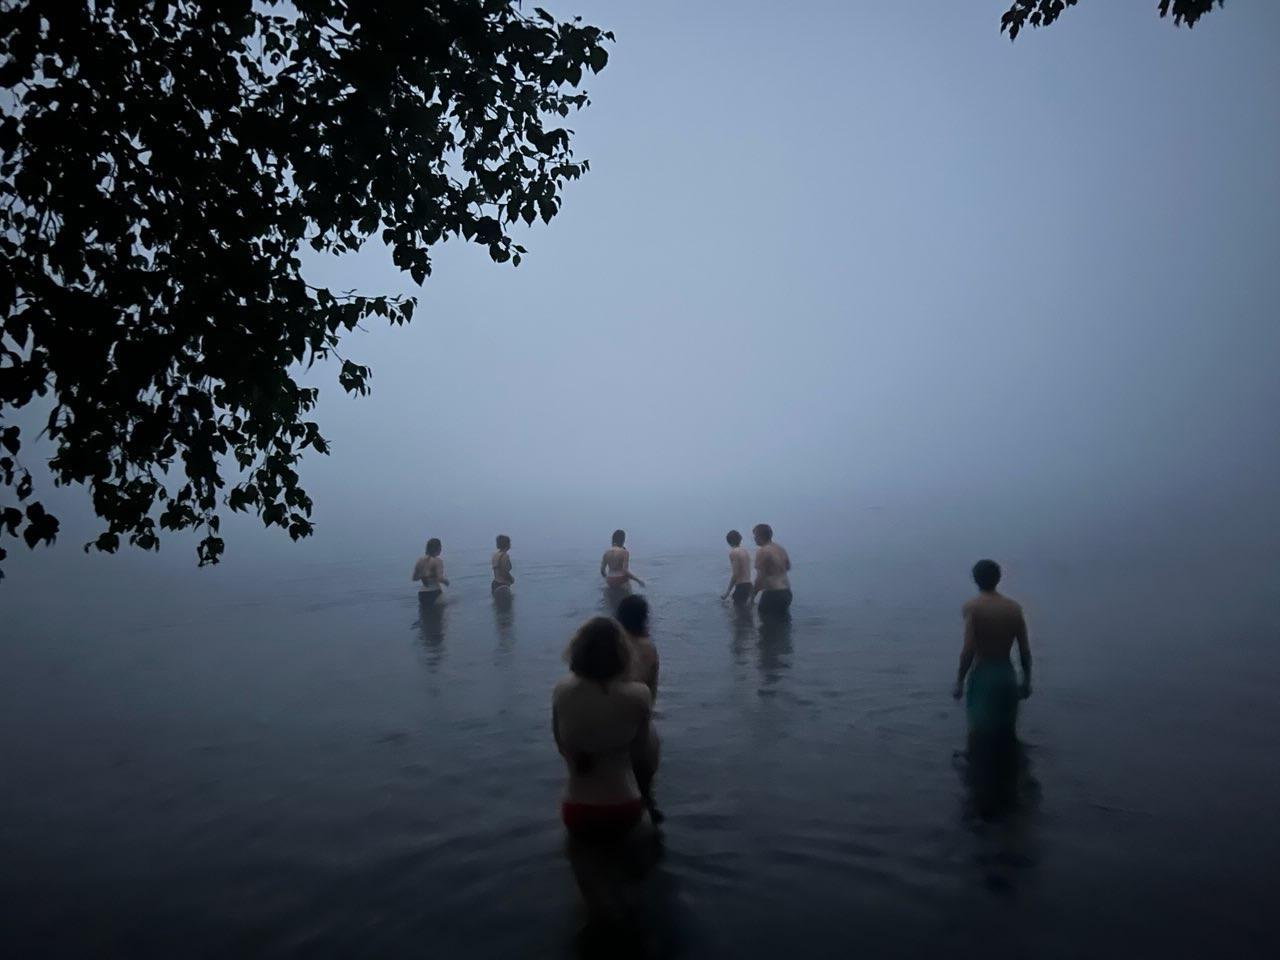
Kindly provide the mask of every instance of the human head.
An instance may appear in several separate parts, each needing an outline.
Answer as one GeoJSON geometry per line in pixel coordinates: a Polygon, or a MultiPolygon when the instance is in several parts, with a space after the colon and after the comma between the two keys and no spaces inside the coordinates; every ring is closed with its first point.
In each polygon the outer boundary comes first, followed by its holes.
{"type": "Polygon", "coordinates": [[[630,652],[621,627],[615,620],[605,617],[594,617],[583,623],[571,640],[565,655],[571,671],[577,676],[604,684],[608,681],[626,673],[630,662],[630,652]]]}
{"type": "Polygon", "coordinates": [[[619,603],[616,613],[616,618],[626,632],[633,636],[647,636],[649,632],[649,604],[644,596],[636,594],[625,597],[619,603]]]}
{"type": "Polygon", "coordinates": [[[511,543],[510,537],[504,534],[502,535],[498,535],[496,539],[496,545],[499,551],[505,551],[510,549],[511,543]]]}
{"type": "Polygon", "coordinates": [[[439,556],[442,551],[442,544],[439,538],[430,538],[426,545],[426,554],[429,556],[439,556]]]}
{"type": "Polygon", "coordinates": [[[626,536],[625,531],[621,529],[616,529],[612,535],[612,545],[615,547],[620,547],[624,546],[626,536]]]}
{"type": "Polygon", "coordinates": [[[736,529],[729,531],[726,535],[726,540],[731,547],[736,547],[741,544],[742,538],[740,533],[736,529]]]}
{"type": "Polygon", "coordinates": [[[754,526],[752,531],[756,544],[762,546],[771,542],[773,538],[773,531],[770,525],[765,523],[761,523],[754,526]]]}
{"type": "Polygon", "coordinates": [[[981,592],[991,592],[995,590],[1001,579],[1001,568],[995,561],[988,559],[982,559],[976,563],[972,569],[972,577],[981,592]]]}

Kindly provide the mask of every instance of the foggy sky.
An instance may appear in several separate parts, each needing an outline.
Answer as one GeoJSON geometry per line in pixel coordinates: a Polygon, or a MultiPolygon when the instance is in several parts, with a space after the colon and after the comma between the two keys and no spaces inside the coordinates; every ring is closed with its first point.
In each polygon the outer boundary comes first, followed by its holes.
{"type": "MultiPolygon", "coordinates": [[[[1159,19],[1151,2],[1088,2],[1012,45],[997,30],[1004,2],[550,4],[617,32],[608,68],[588,83],[594,105],[569,121],[592,172],[567,190],[561,215],[520,240],[531,250],[520,269],[491,264],[483,248],[455,242],[439,249],[413,325],[351,335],[342,353],[374,368],[371,398],[345,397],[331,368],[309,378],[323,388],[318,416],[334,452],[306,459],[301,473],[317,504],[318,537],[295,555],[358,551],[366,543],[412,554],[427,535],[484,545],[501,529],[517,539],[571,542],[627,525],[636,541],[690,542],[764,519],[806,536],[851,537],[886,514],[963,531],[994,523],[1006,535],[1050,523],[1094,530],[1224,529],[1240,536],[1274,516],[1280,476],[1275,410],[1280,410],[1280,243],[1280,4],[1235,0],[1188,32],[1159,19]]],[[[310,279],[369,292],[412,292],[380,247],[340,261],[309,260],[310,279]]],[[[56,550],[74,553],[93,530],[85,494],[44,491],[67,529],[56,550]]],[[[238,523],[229,524],[227,563],[288,539],[238,523]]],[[[195,562],[184,540],[164,547],[171,562],[195,562]]]]}

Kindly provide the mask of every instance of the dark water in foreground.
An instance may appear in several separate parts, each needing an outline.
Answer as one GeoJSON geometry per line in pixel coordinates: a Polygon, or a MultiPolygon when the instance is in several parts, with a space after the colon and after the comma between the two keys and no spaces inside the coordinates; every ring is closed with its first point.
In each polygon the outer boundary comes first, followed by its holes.
{"type": "MultiPolygon", "coordinates": [[[[1277,761],[1280,602],[1257,570],[1209,593],[1187,569],[1108,570],[1100,588],[1068,561],[1010,562],[1007,586],[1028,608],[1037,670],[1035,695],[1022,713],[1029,768],[1017,810],[992,823],[975,818],[956,753],[964,741],[963,711],[949,699],[967,580],[953,562],[816,564],[790,543],[797,562],[792,630],[766,635],[719,604],[725,557],[637,556],[634,567],[649,580],[664,668],[658,714],[665,754],[657,792],[666,814],[664,855],[646,886],[650,955],[751,957],[796,956],[1266,956],[1277,947],[1271,890],[1280,856],[1280,765],[1277,761]]],[[[556,812],[562,769],[549,736],[549,697],[567,635],[600,604],[592,553],[531,565],[516,548],[517,596],[509,617],[493,609],[485,555],[448,554],[454,597],[438,624],[423,627],[407,574],[413,558],[254,575],[235,571],[154,573],[131,589],[54,587],[0,597],[6,622],[0,640],[0,947],[7,956],[325,956],[548,957],[573,955],[581,914],[556,812]]]]}

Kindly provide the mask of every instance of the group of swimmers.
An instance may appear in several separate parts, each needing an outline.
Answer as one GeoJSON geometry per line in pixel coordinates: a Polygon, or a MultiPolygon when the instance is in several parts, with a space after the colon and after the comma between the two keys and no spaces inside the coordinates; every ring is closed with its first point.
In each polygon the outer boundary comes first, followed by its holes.
{"type": "MultiPolygon", "coordinates": [[[[613,617],[591,617],[575,631],[565,655],[570,672],[555,685],[552,697],[553,739],[568,768],[560,814],[568,836],[569,859],[591,918],[612,923],[624,920],[630,912],[637,863],[658,833],[652,828],[664,818],[654,803],[653,784],[661,749],[652,714],[659,680],[659,653],[649,631],[649,605],[642,595],[623,596],[613,617]]],[[[1020,605],[996,591],[1002,572],[994,561],[982,560],[971,571],[979,593],[963,606],[964,638],[953,696],[965,696],[969,730],[967,777],[977,812],[984,817],[1008,807],[1006,797],[1016,793],[1018,750],[1015,727],[1019,701],[1030,695],[1031,658],[1025,619],[1020,605]],[[1019,684],[1009,656],[1017,644],[1023,675],[1019,684]]],[[[784,550],[758,531],[757,580],[745,591],[743,550],[730,558],[735,574],[723,598],[735,595],[744,606],[753,594],[761,594],[760,609],[766,609],[767,589],[786,590],[787,597],[769,603],[789,602],[790,586],[770,586],[768,577],[785,576],[789,565],[784,550]]],[[[625,556],[611,566],[606,558],[602,565],[620,587],[631,582],[617,579],[630,570],[625,556]]],[[[742,538],[730,537],[730,546],[738,552],[742,538]]]]}
{"type": "MultiPolygon", "coordinates": [[[[759,598],[758,608],[761,615],[767,617],[786,617],[792,601],[789,577],[790,559],[785,549],[774,541],[771,525],[761,523],[753,527],[753,536],[758,548],[755,560],[756,577],[752,577],[752,562],[749,552],[742,545],[742,535],[735,529],[725,534],[729,546],[730,576],[729,583],[721,598],[727,601],[731,596],[736,606],[747,607],[759,598]]],[[[620,529],[613,532],[610,549],[605,551],[600,564],[600,573],[610,590],[628,591],[632,581],[643,587],[645,582],[630,570],[630,555],[625,546],[626,533],[620,529]]]]}
{"type": "MultiPolygon", "coordinates": [[[[561,817],[572,838],[588,840],[616,840],[626,837],[646,818],[657,823],[662,817],[653,801],[652,786],[660,755],[660,742],[651,719],[659,678],[659,655],[649,631],[649,604],[643,596],[630,594],[631,583],[645,584],[631,569],[624,530],[615,530],[599,567],[615,615],[592,617],[577,629],[565,654],[570,673],[555,686],[552,701],[553,736],[569,770],[561,817]]],[[[1026,621],[1020,604],[996,591],[1002,572],[994,560],[980,560],[971,571],[979,593],[963,606],[964,636],[953,696],[966,699],[970,754],[993,747],[1003,756],[1016,741],[1015,726],[1019,702],[1031,695],[1031,658],[1026,621]],[[1019,682],[1010,658],[1016,643],[1023,675],[1019,682]]],[[[754,564],[738,530],[728,532],[730,580],[720,599],[747,609],[756,599],[760,619],[787,618],[792,600],[788,551],[774,541],[771,526],[760,523],[751,530],[757,547],[754,564]]],[[[422,603],[435,605],[446,585],[440,540],[433,538],[413,569],[413,579],[420,582],[422,603]]],[[[493,556],[491,590],[496,598],[509,593],[513,584],[509,537],[502,535],[493,556]]]]}
{"type": "MultiPolygon", "coordinates": [[[[786,617],[792,601],[789,574],[791,564],[787,551],[774,541],[771,525],[761,523],[752,528],[753,537],[758,547],[754,565],[756,576],[752,577],[752,561],[738,530],[731,530],[725,537],[729,545],[730,581],[721,599],[732,598],[735,606],[746,607],[758,601],[759,613],[765,617],[786,617]]],[[[450,582],[444,574],[443,548],[441,540],[433,537],[427,541],[424,555],[415,562],[410,580],[420,584],[419,599],[424,605],[434,605],[442,599],[444,589],[450,582]]],[[[628,593],[632,582],[644,587],[644,581],[630,570],[630,554],[625,545],[627,533],[620,529],[613,531],[610,548],[601,556],[600,573],[609,591],[628,593]]],[[[496,550],[491,559],[491,592],[496,596],[509,594],[515,582],[510,554],[511,539],[503,534],[496,537],[496,550]]]]}
{"type": "MultiPolygon", "coordinates": [[[[422,605],[434,606],[443,598],[443,587],[449,586],[450,582],[444,573],[443,548],[441,540],[433,537],[427,541],[424,555],[416,561],[411,574],[411,581],[420,583],[419,600],[422,605]]],[[[492,573],[491,592],[496,596],[503,592],[509,593],[515,582],[510,555],[511,541],[507,535],[498,535],[496,539],[496,550],[491,560],[492,573]]]]}

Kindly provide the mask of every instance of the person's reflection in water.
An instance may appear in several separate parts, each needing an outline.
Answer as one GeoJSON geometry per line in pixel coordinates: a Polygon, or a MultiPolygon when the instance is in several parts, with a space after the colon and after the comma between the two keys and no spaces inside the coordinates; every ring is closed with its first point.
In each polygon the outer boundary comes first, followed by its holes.
{"type": "Polygon", "coordinates": [[[789,666],[792,649],[792,624],[789,616],[783,618],[762,616],[759,620],[759,638],[757,646],[758,668],[764,685],[770,685],[778,681],[789,666]]]}
{"type": "Polygon", "coordinates": [[[508,658],[513,648],[515,639],[514,626],[514,593],[508,588],[493,590],[493,608],[498,641],[498,659],[502,661],[508,658]]]}
{"type": "Polygon", "coordinates": [[[418,630],[426,655],[426,664],[429,672],[435,672],[444,657],[447,611],[449,604],[445,602],[440,602],[434,597],[424,601],[420,595],[419,604],[419,619],[414,625],[418,630]]]}
{"type": "Polygon", "coordinates": [[[612,616],[621,601],[632,594],[629,583],[618,586],[605,585],[602,589],[602,603],[601,608],[607,615],[612,616]]]}
{"type": "Polygon", "coordinates": [[[726,607],[726,614],[729,620],[731,631],[733,656],[735,663],[742,667],[747,661],[747,652],[752,642],[757,639],[755,619],[753,613],[753,608],[749,605],[745,604],[726,607]]]}
{"type": "Polygon", "coordinates": [[[962,818],[974,834],[979,844],[975,857],[984,885],[995,891],[1012,891],[1023,872],[1035,865],[1036,859],[1033,825],[1040,798],[1040,787],[1033,775],[1030,755],[1024,744],[1015,738],[970,737],[968,751],[954,755],[963,785],[962,818]]]}
{"type": "Polygon", "coordinates": [[[966,790],[966,820],[976,818],[983,821],[998,821],[1020,809],[1020,787],[1024,774],[1029,773],[1029,765],[1025,747],[1015,738],[969,736],[967,751],[955,754],[966,790]]]}

